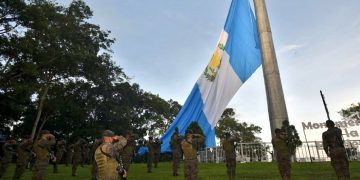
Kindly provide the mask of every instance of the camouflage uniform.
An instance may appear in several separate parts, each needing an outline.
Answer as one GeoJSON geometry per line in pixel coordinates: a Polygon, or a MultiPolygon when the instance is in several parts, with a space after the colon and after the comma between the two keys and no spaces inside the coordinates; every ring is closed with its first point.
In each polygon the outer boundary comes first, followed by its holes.
{"type": "Polygon", "coordinates": [[[20,179],[22,175],[25,171],[27,165],[29,161],[32,154],[32,147],[33,143],[32,139],[27,138],[29,139],[24,139],[19,145],[17,149],[17,157],[16,166],[14,174],[13,179],[16,180],[20,179]]]}
{"type": "Polygon", "coordinates": [[[135,141],[136,137],[135,135],[130,135],[127,139],[127,143],[122,152],[122,158],[124,166],[124,168],[128,173],[129,171],[130,166],[132,159],[132,158],[134,155],[136,143],[135,141]]]}
{"type": "Polygon", "coordinates": [[[236,161],[235,144],[233,144],[237,141],[239,141],[241,140],[237,137],[231,137],[228,134],[222,145],[223,148],[225,152],[226,161],[227,173],[229,180],[234,180],[236,175],[236,161]]]}
{"type": "Polygon", "coordinates": [[[3,146],[2,147],[4,155],[1,160],[0,169],[0,179],[6,171],[8,167],[12,160],[13,155],[15,155],[15,151],[14,146],[16,145],[16,141],[14,140],[7,140],[3,146]]]}
{"type": "Polygon", "coordinates": [[[182,141],[181,146],[184,153],[185,158],[184,163],[184,176],[186,180],[196,180],[198,171],[197,166],[198,161],[197,158],[197,143],[200,143],[204,141],[204,137],[200,135],[197,135],[195,139],[195,137],[191,140],[187,139],[182,141]]]}
{"type": "Polygon", "coordinates": [[[279,171],[282,178],[284,180],[290,179],[291,175],[291,155],[286,143],[286,138],[283,131],[281,129],[281,132],[275,134],[277,135],[272,139],[272,144],[276,153],[276,155],[278,166],[279,171]]]}
{"type": "Polygon", "coordinates": [[[67,149],[66,152],[66,161],[65,163],[67,163],[64,165],[68,166],[68,164],[72,164],[72,161],[74,149],[74,144],[70,144],[67,149]]]}
{"type": "Polygon", "coordinates": [[[344,143],[342,139],[342,130],[336,127],[328,127],[328,130],[326,131],[322,134],[323,144],[324,149],[326,153],[331,159],[331,164],[336,173],[338,179],[345,180],[350,179],[349,167],[349,163],[346,156],[346,152],[344,147],[344,143]]]}
{"type": "Polygon", "coordinates": [[[159,160],[160,162],[161,147],[162,141],[161,141],[157,138],[156,137],[154,144],[154,167],[157,168],[158,166],[159,160]]]}
{"type": "Polygon", "coordinates": [[[155,152],[155,144],[150,136],[149,140],[146,145],[148,149],[147,160],[147,167],[148,171],[146,172],[151,173],[152,171],[152,166],[154,158],[155,152]]]}
{"type": "Polygon", "coordinates": [[[82,165],[87,164],[89,164],[90,160],[89,159],[90,152],[90,148],[88,143],[87,143],[85,144],[84,144],[82,148],[83,148],[82,157],[82,165]]]}
{"type": "Polygon", "coordinates": [[[181,141],[182,139],[179,134],[177,130],[172,136],[171,139],[170,145],[172,152],[172,157],[173,167],[172,165],[173,172],[173,176],[178,176],[178,169],[180,164],[181,154],[181,141]]]}
{"type": "Polygon", "coordinates": [[[114,143],[105,142],[103,143],[96,149],[94,157],[98,168],[97,179],[100,180],[118,180],[119,176],[117,171],[118,165],[118,163],[116,159],[117,154],[126,144],[126,140],[125,138],[120,136],[118,142],[114,143]]]}
{"type": "Polygon", "coordinates": [[[32,179],[35,180],[43,180],[46,173],[50,158],[50,150],[49,152],[50,147],[56,143],[55,138],[53,135],[50,135],[48,139],[41,138],[35,142],[34,147],[33,145],[33,150],[36,155],[36,160],[33,169],[33,175],[32,179]]]}
{"type": "Polygon", "coordinates": [[[61,140],[57,142],[55,150],[56,153],[55,154],[56,160],[53,165],[53,171],[54,173],[58,173],[58,164],[60,163],[63,156],[64,152],[66,152],[65,145],[66,147],[66,143],[65,140],[61,140]]]}
{"type": "Polygon", "coordinates": [[[77,141],[74,145],[74,149],[72,161],[72,176],[77,176],[77,169],[78,165],[82,163],[82,154],[83,150],[82,148],[84,143],[85,145],[86,141],[83,139],[81,139],[77,141]]]}

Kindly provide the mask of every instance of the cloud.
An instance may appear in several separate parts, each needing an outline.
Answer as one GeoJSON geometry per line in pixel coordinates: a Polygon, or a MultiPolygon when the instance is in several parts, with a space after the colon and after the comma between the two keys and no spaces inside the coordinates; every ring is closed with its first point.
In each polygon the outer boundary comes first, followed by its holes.
{"type": "Polygon", "coordinates": [[[297,52],[295,51],[303,47],[305,45],[299,44],[289,44],[291,45],[286,45],[279,48],[278,53],[284,53],[293,52],[291,51],[297,52]]]}

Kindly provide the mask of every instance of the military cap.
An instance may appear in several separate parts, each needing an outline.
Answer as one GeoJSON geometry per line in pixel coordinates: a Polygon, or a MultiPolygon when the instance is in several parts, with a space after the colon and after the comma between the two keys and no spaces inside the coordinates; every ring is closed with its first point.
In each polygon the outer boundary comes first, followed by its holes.
{"type": "Polygon", "coordinates": [[[187,130],[186,130],[185,134],[193,134],[193,131],[189,129],[187,130]]]}
{"type": "Polygon", "coordinates": [[[111,137],[115,136],[115,133],[113,131],[109,130],[105,130],[102,135],[104,137],[111,137]]]}
{"type": "Polygon", "coordinates": [[[40,133],[40,135],[50,134],[50,131],[46,130],[42,130],[40,133]]]}
{"type": "Polygon", "coordinates": [[[278,128],[276,128],[275,131],[275,133],[278,133],[285,132],[285,130],[278,128]]]}

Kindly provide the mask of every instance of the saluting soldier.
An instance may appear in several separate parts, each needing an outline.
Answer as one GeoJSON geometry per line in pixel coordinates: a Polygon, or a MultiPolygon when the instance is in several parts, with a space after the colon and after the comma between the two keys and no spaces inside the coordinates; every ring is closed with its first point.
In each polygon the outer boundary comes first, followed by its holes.
{"type": "Polygon", "coordinates": [[[26,136],[25,135],[22,141],[17,148],[17,157],[16,166],[14,174],[13,179],[16,180],[20,179],[22,175],[25,171],[31,156],[32,156],[32,150],[33,142],[29,135],[26,136]]]}
{"type": "Polygon", "coordinates": [[[62,139],[62,140],[57,141],[57,143],[55,147],[55,154],[56,160],[53,165],[53,173],[58,173],[58,164],[60,163],[63,156],[64,152],[66,152],[66,141],[62,139]]]}
{"type": "MultiPolygon", "coordinates": [[[[105,130],[103,133],[103,143],[96,149],[94,157],[95,159],[98,170],[97,173],[97,179],[100,180],[118,180],[119,176],[119,174],[117,170],[119,166],[119,162],[116,159],[117,155],[118,157],[118,152],[123,149],[124,146],[126,145],[127,141],[124,137],[120,136],[116,136],[113,132],[109,130],[105,130]]],[[[126,177],[126,172],[125,170],[123,177],[126,177]]]]}
{"type": "Polygon", "coordinates": [[[337,128],[332,120],[327,120],[326,123],[326,127],[329,129],[322,134],[323,143],[323,147],[326,153],[331,159],[331,164],[336,173],[337,177],[342,180],[346,180],[350,179],[349,164],[348,160],[346,156],[346,151],[344,147],[344,143],[342,137],[342,132],[340,128],[337,128]]]}
{"type": "Polygon", "coordinates": [[[187,130],[186,135],[186,139],[182,141],[181,145],[184,153],[185,158],[184,163],[184,175],[186,180],[196,180],[197,178],[198,170],[197,166],[198,162],[197,157],[197,145],[198,143],[202,143],[204,141],[204,137],[202,135],[198,134],[193,134],[192,130],[187,130]]]}
{"type": "Polygon", "coordinates": [[[235,142],[241,141],[239,140],[241,139],[237,136],[231,136],[231,134],[229,133],[225,133],[225,139],[222,144],[222,146],[225,152],[226,164],[227,170],[227,174],[229,178],[229,180],[234,180],[236,175],[236,161],[235,142]]]}
{"type": "Polygon", "coordinates": [[[74,151],[74,144],[69,144],[66,151],[66,160],[65,165],[68,166],[68,164],[72,164],[72,160],[74,151]]]}
{"type": "Polygon", "coordinates": [[[129,172],[129,170],[132,159],[135,153],[136,142],[135,141],[138,137],[137,135],[130,132],[127,132],[125,136],[126,140],[127,138],[127,143],[122,152],[122,157],[125,171],[126,170],[128,174],[129,172]]]}
{"type": "Polygon", "coordinates": [[[153,140],[153,137],[149,137],[149,139],[146,145],[148,149],[147,160],[147,167],[148,171],[146,172],[151,173],[152,173],[152,166],[155,154],[155,144],[153,140]]]}
{"type": "Polygon", "coordinates": [[[82,159],[83,145],[87,143],[86,142],[84,139],[80,138],[74,145],[74,149],[72,161],[72,176],[77,176],[77,169],[79,165],[80,164],[82,163],[82,159]]]}
{"type": "Polygon", "coordinates": [[[180,166],[181,154],[181,141],[184,139],[179,135],[179,131],[177,127],[176,128],[174,133],[171,137],[170,145],[172,152],[172,160],[173,164],[172,168],[173,172],[173,176],[179,176],[178,172],[179,164],[180,166]]]}
{"type": "Polygon", "coordinates": [[[289,180],[291,177],[291,155],[288,147],[286,143],[286,139],[287,137],[285,131],[282,129],[276,128],[275,131],[276,136],[272,139],[272,143],[275,151],[278,165],[279,172],[283,180],[289,180]]]}
{"type": "Polygon", "coordinates": [[[157,168],[158,166],[159,160],[160,162],[161,147],[162,141],[159,140],[159,138],[155,138],[154,145],[154,167],[157,168]]]}
{"type": "Polygon", "coordinates": [[[0,171],[0,179],[6,171],[8,167],[11,162],[13,155],[17,154],[16,153],[15,149],[16,141],[14,140],[10,137],[8,137],[3,146],[2,147],[2,148],[4,155],[2,159],[1,158],[0,171]]]}
{"type": "MultiPolygon", "coordinates": [[[[42,130],[40,134],[41,134],[41,137],[35,143],[33,147],[33,150],[36,155],[36,158],[35,163],[33,169],[33,174],[32,179],[35,180],[39,180],[46,179],[43,177],[45,177],[47,170],[48,165],[51,158],[50,150],[51,146],[55,144],[56,143],[55,136],[51,134],[48,130],[42,130]]],[[[55,157],[52,161],[56,161],[55,157]]]]}

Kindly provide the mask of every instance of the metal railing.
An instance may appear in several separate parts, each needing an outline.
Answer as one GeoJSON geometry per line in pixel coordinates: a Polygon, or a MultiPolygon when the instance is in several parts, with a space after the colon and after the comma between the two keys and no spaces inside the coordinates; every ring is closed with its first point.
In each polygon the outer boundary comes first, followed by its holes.
{"type": "MultiPolygon", "coordinates": [[[[270,162],[273,160],[273,156],[274,152],[272,144],[268,142],[264,143],[238,143],[236,147],[236,160],[241,163],[250,162],[270,162]]],[[[296,152],[294,157],[293,155],[293,161],[302,162],[315,162],[330,161],[330,158],[328,157],[323,149],[321,141],[309,141],[308,143],[304,142],[302,146],[297,147],[296,152]]],[[[219,146],[217,147],[204,149],[203,151],[199,151],[198,158],[200,162],[215,162],[217,163],[226,161],[225,160],[224,150],[219,146]]],[[[347,154],[349,161],[360,160],[360,140],[348,140],[344,142],[347,154]]]]}

